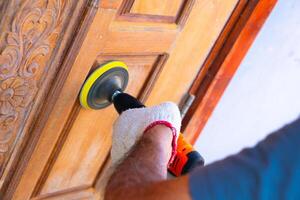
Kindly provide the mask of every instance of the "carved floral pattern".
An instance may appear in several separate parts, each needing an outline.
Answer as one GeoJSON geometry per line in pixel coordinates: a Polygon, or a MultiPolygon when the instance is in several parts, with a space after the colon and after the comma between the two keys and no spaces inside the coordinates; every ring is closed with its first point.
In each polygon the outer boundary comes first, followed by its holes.
{"type": "Polygon", "coordinates": [[[15,77],[17,78],[10,78],[2,82],[0,86],[0,113],[2,116],[9,115],[15,113],[18,109],[22,108],[26,108],[31,100],[32,93],[34,92],[34,86],[29,85],[33,82],[29,82],[19,77],[15,77]]]}
{"type": "Polygon", "coordinates": [[[12,21],[9,31],[5,33],[5,44],[3,49],[0,49],[0,176],[5,160],[6,154],[8,154],[15,139],[21,122],[25,119],[27,111],[32,103],[37,92],[37,87],[42,74],[45,70],[45,64],[53,47],[52,45],[55,41],[57,33],[57,29],[63,20],[66,1],[62,0],[24,0],[16,12],[12,21]]]}

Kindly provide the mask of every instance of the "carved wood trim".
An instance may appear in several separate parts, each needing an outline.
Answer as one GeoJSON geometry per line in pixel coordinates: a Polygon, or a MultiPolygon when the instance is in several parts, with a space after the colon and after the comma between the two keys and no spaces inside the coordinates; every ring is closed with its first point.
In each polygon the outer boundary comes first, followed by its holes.
{"type": "Polygon", "coordinates": [[[66,8],[67,1],[56,0],[52,1],[27,0],[22,3],[19,10],[15,14],[14,18],[10,26],[10,30],[5,33],[5,46],[0,53],[0,176],[2,175],[7,161],[13,148],[17,138],[20,137],[20,132],[32,105],[35,100],[36,95],[41,84],[43,83],[42,76],[47,70],[46,63],[50,57],[53,47],[49,40],[57,40],[57,32],[65,16],[64,12],[66,8]]]}
{"type": "Polygon", "coordinates": [[[176,24],[180,26],[184,25],[190,13],[195,2],[195,0],[184,0],[177,13],[176,16],[165,16],[159,15],[141,14],[131,13],[131,10],[135,1],[136,0],[124,0],[121,5],[118,11],[117,18],[118,20],[122,20],[136,22],[146,22],[163,23],[167,23],[176,24]]]}
{"type": "MultiPolygon", "coordinates": [[[[52,71],[50,80],[48,82],[53,82],[52,86],[46,89],[47,93],[42,98],[47,104],[40,105],[35,114],[34,123],[31,123],[28,128],[30,133],[22,142],[22,144],[18,151],[20,155],[22,151],[22,156],[15,160],[12,168],[9,172],[9,178],[5,179],[1,191],[0,197],[4,197],[4,199],[11,199],[18,184],[20,178],[32,153],[44,126],[60,92],[77,54],[96,13],[99,4],[99,0],[81,0],[72,2],[71,0],[64,0],[70,3],[68,5],[70,9],[72,7],[72,12],[65,12],[65,14],[71,19],[66,23],[63,31],[61,31],[61,42],[64,48],[59,50],[59,56],[52,58],[49,65],[50,69],[57,68],[60,66],[59,70],[52,71]]],[[[53,0],[57,2],[62,0],[53,0]]],[[[59,47],[57,43],[55,47],[59,47]]],[[[54,33],[58,35],[58,32],[54,33]]],[[[38,0],[43,1],[45,0],[38,0]]]]}

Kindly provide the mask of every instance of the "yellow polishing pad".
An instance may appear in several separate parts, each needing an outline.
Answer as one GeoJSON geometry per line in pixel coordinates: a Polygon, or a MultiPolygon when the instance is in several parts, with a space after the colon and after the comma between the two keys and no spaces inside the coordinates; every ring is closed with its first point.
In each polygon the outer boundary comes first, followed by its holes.
{"type": "Polygon", "coordinates": [[[110,99],[112,94],[117,90],[125,90],[128,82],[128,69],[127,65],[123,62],[119,61],[111,61],[99,66],[95,71],[90,74],[85,82],[82,87],[79,98],[80,99],[80,103],[84,108],[91,109],[100,109],[106,107],[111,104],[110,99]]]}

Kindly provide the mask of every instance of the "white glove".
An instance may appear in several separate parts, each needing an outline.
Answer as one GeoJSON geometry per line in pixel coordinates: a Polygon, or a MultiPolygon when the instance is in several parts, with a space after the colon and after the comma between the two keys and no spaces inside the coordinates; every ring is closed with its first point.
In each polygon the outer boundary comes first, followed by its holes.
{"type": "Polygon", "coordinates": [[[167,102],[156,106],[143,108],[131,109],[123,112],[115,122],[113,128],[113,136],[111,153],[112,163],[114,165],[121,161],[127,154],[135,144],[141,137],[145,131],[151,127],[156,124],[163,124],[167,126],[171,126],[173,134],[173,138],[172,145],[173,149],[172,158],[175,150],[176,153],[177,139],[180,131],[181,123],[181,119],[180,112],[177,105],[171,102],[167,102]]]}

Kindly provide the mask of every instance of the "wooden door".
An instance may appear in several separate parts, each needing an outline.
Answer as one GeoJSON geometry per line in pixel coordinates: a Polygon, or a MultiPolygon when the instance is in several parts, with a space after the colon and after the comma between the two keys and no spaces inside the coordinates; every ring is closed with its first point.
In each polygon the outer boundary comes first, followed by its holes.
{"type": "Polygon", "coordinates": [[[101,0],[95,16],[72,67],[53,106],[42,129],[39,133],[39,138],[23,171],[14,184],[15,190],[8,195],[14,199],[101,199],[109,171],[109,154],[111,143],[111,128],[117,114],[112,107],[97,111],[82,109],[79,104],[78,96],[81,86],[91,70],[99,64],[109,60],[122,60],[129,66],[130,80],[127,92],[137,97],[148,105],[153,105],[168,100],[173,101],[179,104],[187,92],[233,11],[238,4],[238,0],[124,0],[101,0]]]}

